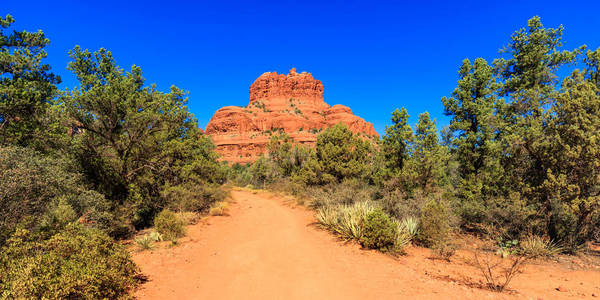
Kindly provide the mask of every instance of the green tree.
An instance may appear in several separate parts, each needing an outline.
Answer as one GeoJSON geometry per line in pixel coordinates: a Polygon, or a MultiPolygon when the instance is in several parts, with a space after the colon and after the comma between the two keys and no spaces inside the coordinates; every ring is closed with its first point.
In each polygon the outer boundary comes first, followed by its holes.
{"type": "Polygon", "coordinates": [[[267,144],[267,148],[269,157],[276,165],[280,170],[283,176],[288,177],[291,175],[294,170],[294,163],[292,157],[293,142],[289,135],[282,133],[283,134],[273,135],[267,144]]]}
{"type": "Polygon", "coordinates": [[[550,220],[556,215],[553,211],[559,206],[554,204],[552,194],[544,186],[553,167],[554,143],[549,125],[556,114],[552,109],[558,96],[558,77],[555,72],[561,67],[575,62],[584,47],[573,50],[561,50],[563,27],[553,28],[544,28],[539,17],[534,17],[528,21],[528,26],[514,33],[508,46],[503,49],[502,53],[507,54],[507,58],[502,58],[495,61],[495,66],[503,85],[501,93],[511,98],[505,113],[506,126],[503,139],[506,146],[504,168],[511,182],[506,185],[527,200],[529,206],[545,220],[548,232],[552,238],[557,238],[556,234],[557,230],[550,220]]]}
{"type": "Polygon", "coordinates": [[[345,125],[340,123],[327,129],[317,136],[317,140],[314,155],[306,161],[296,178],[309,184],[316,183],[325,183],[340,182],[347,178],[366,179],[365,177],[369,175],[373,153],[371,142],[350,131],[345,125]]]}
{"type": "Polygon", "coordinates": [[[600,89],[600,47],[594,51],[588,50],[586,54],[584,61],[586,64],[586,73],[588,80],[594,84],[600,89]]]}
{"type": "Polygon", "coordinates": [[[445,169],[448,158],[447,148],[440,145],[436,127],[435,120],[431,120],[429,113],[426,112],[419,115],[418,123],[415,128],[414,143],[412,147],[411,156],[407,164],[407,171],[410,177],[414,180],[414,184],[422,190],[427,192],[439,189],[444,184],[445,178],[445,169]]]}
{"type": "Polygon", "coordinates": [[[563,81],[562,90],[552,107],[553,117],[548,128],[549,138],[552,142],[552,147],[548,158],[551,166],[547,171],[547,176],[541,188],[551,204],[552,212],[550,219],[550,234],[554,237],[566,242],[570,245],[575,246],[590,238],[597,222],[600,218],[600,90],[592,76],[588,81],[583,75],[590,71],[575,71],[563,81]]]}
{"type": "Polygon", "coordinates": [[[14,20],[12,16],[8,15],[4,18],[0,17],[0,144],[29,145],[36,141],[32,140],[42,131],[41,120],[47,109],[50,101],[56,94],[56,86],[61,79],[50,72],[50,66],[42,62],[47,55],[44,49],[50,42],[41,30],[36,32],[18,31],[7,32],[14,20]]]}
{"type": "Polygon", "coordinates": [[[409,156],[409,148],[412,141],[412,130],[408,122],[409,116],[406,109],[402,108],[401,110],[396,109],[392,114],[392,119],[391,117],[392,125],[390,126],[386,126],[385,133],[382,139],[381,151],[386,162],[387,169],[396,174],[401,171],[405,163],[409,156]]]}
{"type": "Polygon", "coordinates": [[[494,80],[492,67],[482,58],[477,58],[473,64],[467,59],[464,60],[459,71],[459,78],[457,87],[450,98],[444,97],[442,99],[446,115],[452,117],[445,139],[450,141],[453,154],[459,165],[458,170],[460,180],[458,191],[464,217],[472,221],[483,221],[488,199],[502,194],[502,181],[503,175],[502,160],[502,147],[501,136],[504,122],[503,117],[503,112],[505,108],[503,101],[497,97],[496,92],[500,86],[494,80]]]}
{"type": "Polygon", "coordinates": [[[69,69],[73,71],[80,83],[79,87],[64,92],[61,98],[67,120],[71,121],[76,133],[73,148],[89,180],[110,199],[127,208],[126,213],[137,210],[137,224],[141,226],[150,224],[152,216],[166,205],[160,195],[164,185],[190,184],[195,185],[210,182],[221,183],[225,177],[225,173],[216,161],[217,155],[213,152],[214,146],[208,138],[204,138],[192,114],[187,110],[185,92],[173,86],[169,94],[157,91],[155,85],[146,86],[141,69],[135,65],[126,73],[116,65],[111,53],[103,48],[94,53],[75,47],[70,53],[69,69]]]}

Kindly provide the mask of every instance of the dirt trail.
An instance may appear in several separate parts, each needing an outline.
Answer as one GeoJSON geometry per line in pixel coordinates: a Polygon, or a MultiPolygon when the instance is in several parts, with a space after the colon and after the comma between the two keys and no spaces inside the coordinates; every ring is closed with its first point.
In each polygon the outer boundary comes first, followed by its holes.
{"type": "Polygon", "coordinates": [[[207,222],[188,227],[188,237],[181,240],[178,246],[170,248],[163,245],[157,250],[134,253],[134,259],[149,280],[134,293],[139,299],[539,299],[593,298],[592,293],[600,296],[600,271],[571,271],[555,266],[540,265],[529,267],[514,285],[516,292],[499,294],[460,283],[476,275],[477,270],[461,262],[447,263],[429,259],[429,253],[427,249],[412,248],[407,255],[397,259],[374,251],[366,251],[354,244],[345,244],[328,233],[317,228],[314,223],[313,213],[302,207],[295,206],[293,202],[268,193],[255,193],[243,190],[236,190],[231,193],[236,202],[230,207],[230,216],[209,218],[207,222]],[[562,285],[566,292],[559,292],[554,289],[562,285]]]}

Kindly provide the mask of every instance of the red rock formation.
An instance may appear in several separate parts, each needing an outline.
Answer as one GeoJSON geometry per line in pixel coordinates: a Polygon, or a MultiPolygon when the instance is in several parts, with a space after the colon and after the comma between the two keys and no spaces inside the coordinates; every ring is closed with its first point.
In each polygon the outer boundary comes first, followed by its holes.
{"type": "Polygon", "coordinates": [[[369,136],[378,137],[377,133],[374,129],[372,124],[353,114],[350,108],[342,105],[331,106],[323,101],[323,84],[309,73],[297,73],[295,69],[291,69],[288,75],[267,72],[258,77],[250,88],[250,102],[247,107],[227,106],[220,109],[214,114],[207,126],[205,133],[211,137],[217,146],[217,150],[225,161],[244,163],[252,162],[262,154],[266,152],[266,145],[274,131],[282,131],[288,134],[295,142],[313,146],[316,140],[316,134],[324,128],[330,127],[341,122],[354,132],[369,136]]]}

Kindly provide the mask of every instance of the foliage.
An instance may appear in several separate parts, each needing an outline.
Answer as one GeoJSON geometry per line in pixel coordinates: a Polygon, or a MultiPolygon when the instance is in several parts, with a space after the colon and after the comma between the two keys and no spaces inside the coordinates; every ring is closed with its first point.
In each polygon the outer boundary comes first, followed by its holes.
{"type": "Polygon", "coordinates": [[[87,228],[78,224],[71,224],[46,240],[39,240],[30,232],[26,230],[17,230],[0,253],[0,284],[1,298],[67,299],[112,299],[127,298],[129,292],[135,283],[134,276],[137,272],[137,268],[131,260],[128,253],[125,249],[99,230],[87,228]]]}
{"type": "Polygon", "coordinates": [[[419,232],[419,222],[416,218],[412,217],[407,217],[402,220],[400,224],[402,231],[406,231],[412,239],[416,237],[418,237],[417,236],[419,232]]]}
{"type": "Polygon", "coordinates": [[[317,218],[322,225],[345,238],[359,240],[363,237],[363,223],[366,216],[376,208],[372,202],[364,201],[362,202],[358,202],[351,205],[330,205],[322,207],[317,210],[317,218]]]}
{"type": "Polygon", "coordinates": [[[22,146],[39,144],[37,139],[43,132],[43,118],[48,108],[48,102],[56,93],[56,84],[60,83],[60,78],[50,72],[50,66],[41,62],[48,56],[44,49],[50,42],[41,30],[35,32],[8,30],[14,20],[10,14],[3,18],[0,18],[0,145],[18,145],[22,146]]]}
{"type": "Polygon", "coordinates": [[[358,180],[345,180],[338,184],[336,183],[330,184],[317,188],[313,188],[310,190],[310,194],[313,200],[310,203],[310,207],[317,208],[325,206],[338,205],[350,205],[368,200],[373,199],[373,189],[357,181],[358,180]]]}
{"type": "Polygon", "coordinates": [[[397,227],[384,212],[377,208],[366,215],[364,221],[364,231],[360,239],[361,246],[371,249],[378,249],[384,251],[393,251],[396,244],[396,238],[398,234],[397,227]]]}
{"type": "Polygon", "coordinates": [[[218,202],[214,204],[209,211],[209,214],[213,216],[220,216],[227,215],[228,208],[229,208],[227,203],[225,202],[218,202]]]}
{"type": "Polygon", "coordinates": [[[86,189],[80,174],[73,172],[69,161],[46,156],[27,148],[15,147],[0,147],[0,246],[17,227],[24,228],[35,231],[55,229],[57,226],[51,226],[50,215],[55,207],[60,204],[63,210],[72,210],[72,216],[65,221],[70,221],[82,217],[88,222],[110,234],[116,234],[123,231],[110,211],[111,209],[102,195],[94,191],[86,189]],[[45,226],[42,221],[46,222],[45,226]]]}
{"type": "Polygon", "coordinates": [[[478,58],[472,65],[468,58],[464,60],[459,72],[458,86],[454,91],[451,98],[442,97],[442,102],[445,108],[445,114],[452,117],[449,128],[451,132],[450,141],[454,155],[459,164],[459,172],[461,179],[458,186],[458,195],[461,201],[463,217],[470,221],[479,222],[484,219],[484,207],[489,197],[494,197],[502,192],[501,185],[497,180],[502,178],[503,172],[501,161],[501,143],[498,130],[503,124],[503,120],[498,114],[503,108],[503,103],[494,92],[500,86],[494,81],[492,68],[484,59],[478,58]]]}
{"type": "Polygon", "coordinates": [[[451,230],[451,223],[448,209],[441,201],[435,200],[430,200],[421,210],[418,238],[419,242],[428,247],[435,247],[447,242],[448,235],[451,230]]]}
{"type": "Polygon", "coordinates": [[[154,220],[154,227],[157,232],[163,236],[165,240],[175,241],[179,238],[185,236],[185,223],[173,212],[168,210],[164,210],[158,214],[154,220]]]}
{"type": "Polygon", "coordinates": [[[446,176],[445,171],[446,163],[448,159],[448,153],[447,149],[440,145],[435,124],[435,119],[431,120],[429,114],[426,112],[419,115],[418,123],[415,128],[414,138],[414,142],[411,146],[411,155],[405,166],[404,175],[408,177],[409,185],[427,193],[438,190],[445,184],[446,176]]]}
{"type": "Polygon", "coordinates": [[[520,246],[522,254],[528,257],[536,258],[539,257],[551,257],[561,253],[563,249],[555,243],[549,239],[533,235],[528,236],[520,242],[520,246]]]}
{"type": "Polygon", "coordinates": [[[126,73],[116,65],[111,52],[101,49],[94,53],[76,47],[70,52],[71,60],[69,66],[79,81],[79,87],[62,93],[60,101],[66,119],[78,133],[73,141],[73,154],[80,163],[88,181],[114,203],[128,207],[124,214],[138,227],[149,226],[155,213],[166,207],[160,193],[178,185],[185,187],[210,183],[222,183],[226,177],[223,167],[216,162],[217,157],[211,140],[203,136],[193,116],[186,108],[185,92],[173,86],[169,94],[157,91],[155,85],[146,86],[141,69],[135,65],[126,73]]]}
{"type": "Polygon", "coordinates": [[[154,249],[154,242],[161,241],[163,240],[162,236],[159,232],[151,231],[153,232],[144,235],[140,237],[135,238],[134,241],[140,250],[150,250],[154,249]]]}
{"type": "Polygon", "coordinates": [[[406,109],[402,108],[401,110],[396,109],[392,114],[392,125],[386,127],[384,136],[382,138],[382,147],[381,151],[386,162],[386,168],[390,170],[393,173],[399,172],[403,167],[405,162],[408,158],[410,144],[412,140],[412,130],[408,123],[409,116],[406,109]]]}
{"type": "Polygon", "coordinates": [[[340,123],[323,131],[317,138],[315,151],[299,171],[296,178],[306,184],[322,184],[340,182],[344,180],[353,178],[364,179],[365,175],[369,174],[372,149],[371,143],[350,131],[346,126],[340,123]]]}

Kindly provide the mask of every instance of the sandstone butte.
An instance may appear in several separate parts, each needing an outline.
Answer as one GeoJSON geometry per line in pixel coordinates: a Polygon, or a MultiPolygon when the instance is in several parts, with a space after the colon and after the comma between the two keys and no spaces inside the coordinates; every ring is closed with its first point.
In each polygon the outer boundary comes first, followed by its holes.
{"type": "Polygon", "coordinates": [[[323,100],[323,84],[309,73],[297,73],[295,67],[287,75],[274,72],[266,72],[256,79],[249,89],[250,99],[249,105],[245,107],[231,106],[223,107],[216,111],[206,128],[205,133],[211,137],[216,146],[216,150],[221,156],[221,160],[233,163],[247,163],[252,162],[267,151],[266,146],[272,135],[286,132],[296,143],[314,146],[317,134],[324,129],[340,123],[344,124],[352,131],[366,137],[379,137],[378,133],[374,129],[372,124],[353,114],[350,108],[340,104],[331,106],[323,100]]]}

